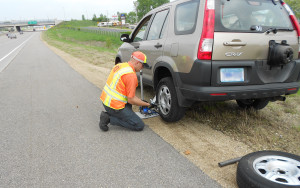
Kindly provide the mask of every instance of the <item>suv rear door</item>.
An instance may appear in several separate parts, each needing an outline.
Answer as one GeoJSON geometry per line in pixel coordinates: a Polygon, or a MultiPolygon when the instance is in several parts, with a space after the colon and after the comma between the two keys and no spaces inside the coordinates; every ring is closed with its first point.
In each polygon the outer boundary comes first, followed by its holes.
{"type": "Polygon", "coordinates": [[[231,60],[266,60],[268,55],[269,41],[273,40],[280,42],[285,39],[289,45],[294,49],[294,53],[297,57],[298,51],[298,47],[297,34],[294,30],[288,14],[283,6],[278,1],[264,0],[218,0],[216,3],[216,21],[213,51],[213,60],[224,60],[224,58],[231,60]],[[272,28],[277,28],[277,33],[271,32],[268,33],[267,30],[272,28]]]}
{"type": "MultiPolygon", "coordinates": [[[[243,60],[255,61],[260,60],[266,62],[268,58],[269,46],[269,41],[272,40],[280,44],[285,39],[293,50],[294,54],[294,60],[298,55],[298,43],[297,34],[294,30],[288,14],[284,7],[283,7],[279,1],[275,0],[216,0],[215,13],[215,29],[212,61],[216,61],[221,60],[230,61],[234,63],[236,62],[236,66],[242,67],[244,65],[240,64],[243,60]],[[278,29],[274,32],[274,28],[278,29]]],[[[270,78],[270,74],[265,72],[261,77],[269,77],[263,81],[266,83],[277,82],[282,82],[287,76],[281,76],[282,79],[270,78]]],[[[283,68],[282,71],[286,71],[283,68]]]]}

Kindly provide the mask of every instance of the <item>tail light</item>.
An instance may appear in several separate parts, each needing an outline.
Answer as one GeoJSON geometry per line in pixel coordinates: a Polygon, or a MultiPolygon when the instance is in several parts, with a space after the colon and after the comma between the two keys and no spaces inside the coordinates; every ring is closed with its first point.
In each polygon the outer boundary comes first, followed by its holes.
{"type": "Polygon", "coordinates": [[[214,37],[215,14],[215,1],[213,0],[206,0],[204,16],[202,32],[201,37],[199,44],[198,55],[198,59],[205,60],[211,60],[212,58],[213,41],[214,37]]]}
{"type": "Polygon", "coordinates": [[[226,93],[212,93],[209,95],[214,96],[226,96],[228,94],[226,93]]]}
{"type": "Polygon", "coordinates": [[[300,28],[299,24],[295,15],[289,6],[282,0],[281,1],[281,3],[285,9],[286,9],[289,14],[289,16],[291,20],[295,30],[297,31],[298,41],[298,47],[299,45],[298,54],[298,58],[300,58],[300,28]]]}

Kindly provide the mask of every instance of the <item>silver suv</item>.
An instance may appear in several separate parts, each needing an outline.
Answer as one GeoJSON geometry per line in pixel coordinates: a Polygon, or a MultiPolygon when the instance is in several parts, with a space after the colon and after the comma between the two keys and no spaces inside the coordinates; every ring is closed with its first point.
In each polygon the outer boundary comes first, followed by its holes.
{"type": "Polygon", "coordinates": [[[155,89],[159,107],[159,112],[162,119],[170,122],[179,120],[184,116],[185,108],[189,107],[198,101],[211,101],[236,100],[238,105],[243,108],[263,109],[271,101],[280,100],[285,101],[285,95],[294,94],[299,90],[300,70],[299,47],[300,29],[296,18],[289,6],[282,1],[276,0],[179,0],[160,6],[147,13],[130,35],[126,34],[121,35],[121,39],[124,43],[120,47],[115,60],[115,64],[128,61],[132,52],[138,50],[144,52],[147,56],[147,63],[151,65],[150,69],[144,70],[143,77],[144,83],[150,85],[155,89]]]}
{"type": "Polygon", "coordinates": [[[15,33],[8,33],[7,37],[8,35],[8,39],[9,37],[10,39],[15,38],[16,40],[17,37],[15,33]]]}

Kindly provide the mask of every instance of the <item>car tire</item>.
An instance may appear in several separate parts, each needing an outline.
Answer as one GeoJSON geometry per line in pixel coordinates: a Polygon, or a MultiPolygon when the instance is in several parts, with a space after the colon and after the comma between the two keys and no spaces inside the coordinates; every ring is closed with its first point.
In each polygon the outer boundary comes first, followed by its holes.
{"type": "Polygon", "coordinates": [[[241,158],[238,164],[236,178],[237,183],[240,188],[293,188],[300,187],[300,156],[284,152],[276,151],[260,151],[251,153],[241,158]]]}
{"type": "Polygon", "coordinates": [[[167,122],[174,122],[179,120],[184,116],[185,112],[185,108],[179,106],[178,101],[178,100],[175,88],[173,81],[171,77],[165,77],[159,81],[156,91],[156,96],[158,104],[158,111],[162,119],[167,122]]]}
{"type": "Polygon", "coordinates": [[[268,105],[269,101],[269,100],[264,98],[262,99],[252,99],[236,100],[236,101],[239,107],[244,108],[242,109],[246,109],[253,108],[257,110],[261,110],[262,109],[268,105]]]}

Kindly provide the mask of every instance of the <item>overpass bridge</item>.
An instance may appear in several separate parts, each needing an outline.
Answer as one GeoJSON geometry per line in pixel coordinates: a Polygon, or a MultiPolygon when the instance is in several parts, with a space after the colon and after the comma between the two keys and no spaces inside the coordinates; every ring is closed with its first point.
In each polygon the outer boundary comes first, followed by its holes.
{"type": "Polygon", "coordinates": [[[23,21],[25,20],[19,21],[9,21],[1,22],[0,20],[0,28],[13,28],[18,31],[21,31],[21,27],[28,26],[35,26],[52,25],[56,25],[64,21],[60,20],[55,20],[57,19],[52,20],[46,19],[48,20],[33,20],[23,21]]]}

